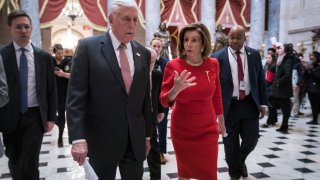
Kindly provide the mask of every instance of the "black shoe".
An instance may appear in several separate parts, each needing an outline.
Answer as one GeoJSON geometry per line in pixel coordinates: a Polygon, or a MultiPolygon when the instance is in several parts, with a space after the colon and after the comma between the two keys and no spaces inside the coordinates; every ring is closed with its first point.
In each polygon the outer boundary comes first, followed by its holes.
{"type": "Polygon", "coordinates": [[[267,123],[264,124],[260,127],[265,128],[269,128],[271,125],[267,123]]]}
{"type": "Polygon", "coordinates": [[[300,112],[299,111],[297,115],[304,115],[304,113],[300,112]]]}
{"type": "Polygon", "coordinates": [[[312,121],[314,120],[308,122],[305,124],[316,125],[319,123],[316,121],[312,121]]]}
{"type": "Polygon", "coordinates": [[[64,146],[63,143],[63,141],[62,140],[58,140],[58,148],[60,148],[64,146]]]}
{"type": "Polygon", "coordinates": [[[248,178],[248,173],[247,168],[245,164],[243,164],[241,171],[241,176],[246,178],[247,176],[248,178]]]}
{"type": "Polygon", "coordinates": [[[287,134],[288,133],[288,129],[286,128],[278,128],[280,129],[276,129],[276,131],[287,134]]]}
{"type": "Polygon", "coordinates": [[[230,180],[239,180],[241,178],[231,177],[230,176],[230,180]]]}

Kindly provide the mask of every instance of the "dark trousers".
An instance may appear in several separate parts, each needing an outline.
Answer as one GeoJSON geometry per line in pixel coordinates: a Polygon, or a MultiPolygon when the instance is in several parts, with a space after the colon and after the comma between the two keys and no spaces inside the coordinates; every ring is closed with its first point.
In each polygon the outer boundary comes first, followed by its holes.
{"type": "Polygon", "coordinates": [[[255,103],[251,97],[248,97],[243,100],[232,100],[231,106],[227,116],[225,120],[225,123],[228,135],[227,137],[223,139],[224,144],[226,161],[228,165],[229,169],[229,176],[239,178],[241,175],[241,170],[249,153],[254,150],[254,149],[257,144],[259,136],[259,112],[257,107],[255,103]],[[240,140],[239,135],[242,140],[240,145],[240,140]]]}
{"type": "MultiPolygon", "coordinates": [[[[278,120],[277,119],[277,114],[274,114],[274,109],[275,107],[275,110],[277,110],[277,107],[272,106],[270,102],[270,98],[272,97],[268,97],[268,113],[269,111],[268,117],[266,123],[267,124],[272,125],[276,124],[278,120]]],[[[278,111],[275,111],[276,112],[278,111]]]]}
{"type": "Polygon", "coordinates": [[[150,175],[150,180],[160,180],[161,178],[161,165],[159,149],[159,145],[157,139],[157,134],[156,119],[156,115],[153,114],[153,119],[154,117],[153,124],[153,134],[150,140],[151,146],[151,148],[147,157],[147,161],[149,169],[150,175]]]}
{"type": "Polygon", "coordinates": [[[13,133],[7,134],[3,134],[3,138],[5,146],[6,146],[5,153],[9,160],[8,164],[11,175],[14,180],[39,180],[39,172],[38,168],[39,164],[39,156],[43,137],[44,131],[41,120],[40,111],[38,107],[35,108],[29,108],[25,114],[20,114],[20,119],[18,125],[16,129],[13,133]]]}
{"type": "Polygon", "coordinates": [[[168,118],[169,108],[164,108],[164,116],[163,120],[159,123],[157,124],[159,137],[159,152],[162,153],[167,153],[167,130],[168,118]]]}
{"type": "MultiPolygon", "coordinates": [[[[273,119],[277,120],[277,109],[280,108],[282,112],[283,116],[282,124],[280,128],[283,129],[288,129],[288,122],[290,115],[292,107],[290,98],[281,99],[275,98],[269,98],[270,107],[269,110],[269,115],[268,119],[275,120],[273,119]]],[[[268,124],[268,121],[267,122],[268,124]]]]}
{"type": "Polygon", "coordinates": [[[308,95],[311,107],[313,119],[313,122],[317,123],[318,122],[317,118],[318,120],[318,116],[320,112],[320,96],[318,94],[314,93],[308,93],[308,95]]]}
{"type": "Polygon", "coordinates": [[[143,174],[143,161],[140,161],[136,160],[134,153],[131,146],[130,137],[128,137],[128,141],[126,150],[122,158],[118,164],[116,161],[113,165],[108,159],[103,158],[103,154],[101,155],[90,155],[89,153],[89,161],[96,173],[99,178],[99,180],[115,180],[116,178],[116,173],[117,167],[119,167],[121,178],[121,180],[142,180],[143,174]]]}
{"type": "Polygon", "coordinates": [[[58,142],[62,142],[62,138],[65,126],[66,119],[65,116],[65,104],[62,104],[58,106],[58,114],[56,124],[57,125],[59,129],[58,142]]]}
{"type": "Polygon", "coordinates": [[[160,155],[158,146],[157,137],[152,137],[151,140],[151,148],[147,157],[147,161],[149,169],[150,175],[150,180],[160,180],[161,178],[161,168],[160,155]]]}

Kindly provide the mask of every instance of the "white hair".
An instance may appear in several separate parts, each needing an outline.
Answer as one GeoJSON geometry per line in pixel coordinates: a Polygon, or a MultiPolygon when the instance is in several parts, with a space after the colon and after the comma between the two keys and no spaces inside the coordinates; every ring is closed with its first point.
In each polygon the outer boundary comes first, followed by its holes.
{"type": "Polygon", "coordinates": [[[110,8],[108,10],[108,19],[110,23],[110,16],[116,14],[114,13],[118,13],[117,12],[120,7],[129,7],[136,8],[138,11],[138,7],[135,1],[136,0],[115,0],[112,4],[110,8]]]}

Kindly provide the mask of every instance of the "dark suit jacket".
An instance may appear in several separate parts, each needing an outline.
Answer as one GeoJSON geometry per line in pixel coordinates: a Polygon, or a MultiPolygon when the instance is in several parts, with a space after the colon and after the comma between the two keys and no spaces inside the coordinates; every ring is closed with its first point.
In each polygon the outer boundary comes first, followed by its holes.
{"type": "Polygon", "coordinates": [[[153,114],[153,133],[155,136],[157,132],[156,128],[157,114],[160,113],[164,113],[164,109],[160,102],[159,98],[161,90],[163,75],[161,69],[155,68],[152,71],[152,89],[151,98],[153,114]]]}
{"type": "MultiPolygon", "coordinates": [[[[36,90],[41,116],[44,132],[47,127],[47,121],[56,121],[56,110],[57,106],[56,93],[56,87],[54,71],[52,56],[48,53],[38,48],[33,46],[36,77],[36,90]]],[[[20,94],[19,90],[20,86],[19,79],[19,73],[16,59],[16,55],[13,43],[8,44],[10,45],[5,46],[0,49],[1,56],[2,56],[6,74],[9,93],[9,102],[4,107],[0,108],[0,131],[6,133],[10,133],[14,131],[18,123],[19,119],[20,105],[19,94],[20,94]]]]}
{"type": "MultiPolygon", "coordinates": [[[[249,71],[249,78],[252,98],[254,99],[257,108],[261,105],[267,105],[266,92],[265,78],[260,55],[258,51],[248,47],[245,47],[245,51],[246,53],[249,71]]],[[[223,102],[224,116],[226,118],[230,108],[232,99],[233,90],[233,86],[232,77],[229,58],[228,55],[228,46],[212,54],[211,57],[217,58],[220,64],[220,81],[221,85],[223,102]]]]}
{"type": "Polygon", "coordinates": [[[161,56],[159,58],[155,63],[155,68],[156,68],[160,67],[162,72],[163,74],[164,72],[164,70],[166,65],[169,61],[169,60],[161,56]]]}
{"type": "Polygon", "coordinates": [[[128,138],[130,138],[133,151],[135,156],[138,161],[143,161],[146,157],[145,145],[146,137],[151,137],[152,131],[149,72],[150,60],[150,53],[146,48],[134,41],[131,42],[135,70],[129,94],[129,96],[126,92],[119,65],[112,43],[109,31],[107,33],[83,39],[79,41],[73,61],[72,66],[72,72],[69,81],[69,85],[67,99],[67,118],[69,133],[69,140],[86,139],[88,146],[89,156],[101,157],[111,163],[119,162],[121,159],[127,147],[128,138]]]}

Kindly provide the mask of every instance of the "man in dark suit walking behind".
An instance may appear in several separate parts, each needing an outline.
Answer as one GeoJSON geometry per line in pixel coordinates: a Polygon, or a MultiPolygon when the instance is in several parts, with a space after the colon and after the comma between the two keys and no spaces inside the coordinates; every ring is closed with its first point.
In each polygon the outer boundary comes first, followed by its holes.
{"type": "Polygon", "coordinates": [[[241,26],[238,25],[231,28],[229,35],[229,47],[226,47],[215,53],[211,56],[217,58],[220,64],[220,81],[222,90],[224,114],[225,118],[225,123],[227,130],[228,136],[223,139],[225,150],[226,161],[229,168],[229,174],[232,180],[240,179],[240,176],[244,177],[248,176],[245,160],[251,151],[253,151],[258,141],[259,135],[259,123],[258,121],[260,113],[260,118],[263,118],[266,112],[266,106],[267,102],[266,97],[266,90],[263,70],[260,55],[258,51],[248,47],[244,46],[245,39],[245,29],[241,26]],[[240,140],[239,135],[242,140],[240,145],[240,140]]]}
{"type": "Polygon", "coordinates": [[[144,47],[135,41],[133,41],[138,20],[138,11],[135,1],[121,0],[116,0],[110,8],[108,17],[111,28],[109,31],[103,34],[87,38],[79,41],[74,57],[72,67],[67,98],[67,118],[69,133],[69,139],[72,144],[71,152],[75,161],[82,165],[87,155],[89,156],[89,161],[100,180],[107,180],[115,179],[117,166],[119,167],[121,178],[127,180],[142,179],[143,173],[143,163],[150,148],[150,138],[152,134],[152,125],[150,95],[150,85],[149,78],[150,52],[144,47]]]}
{"type": "Polygon", "coordinates": [[[14,10],[8,15],[7,22],[9,32],[12,36],[13,42],[1,48],[0,51],[3,61],[8,87],[9,97],[9,101],[4,107],[0,108],[0,129],[3,133],[3,137],[5,148],[5,153],[9,160],[9,168],[11,175],[14,180],[20,180],[24,179],[33,180],[39,179],[39,169],[38,171],[40,149],[44,133],[49,131],[53,128],[56,117],[56,88],[52,56],[48,53],[34,46],[30,41],[32,26],[30,17],[23,10],[14,10]]]}

